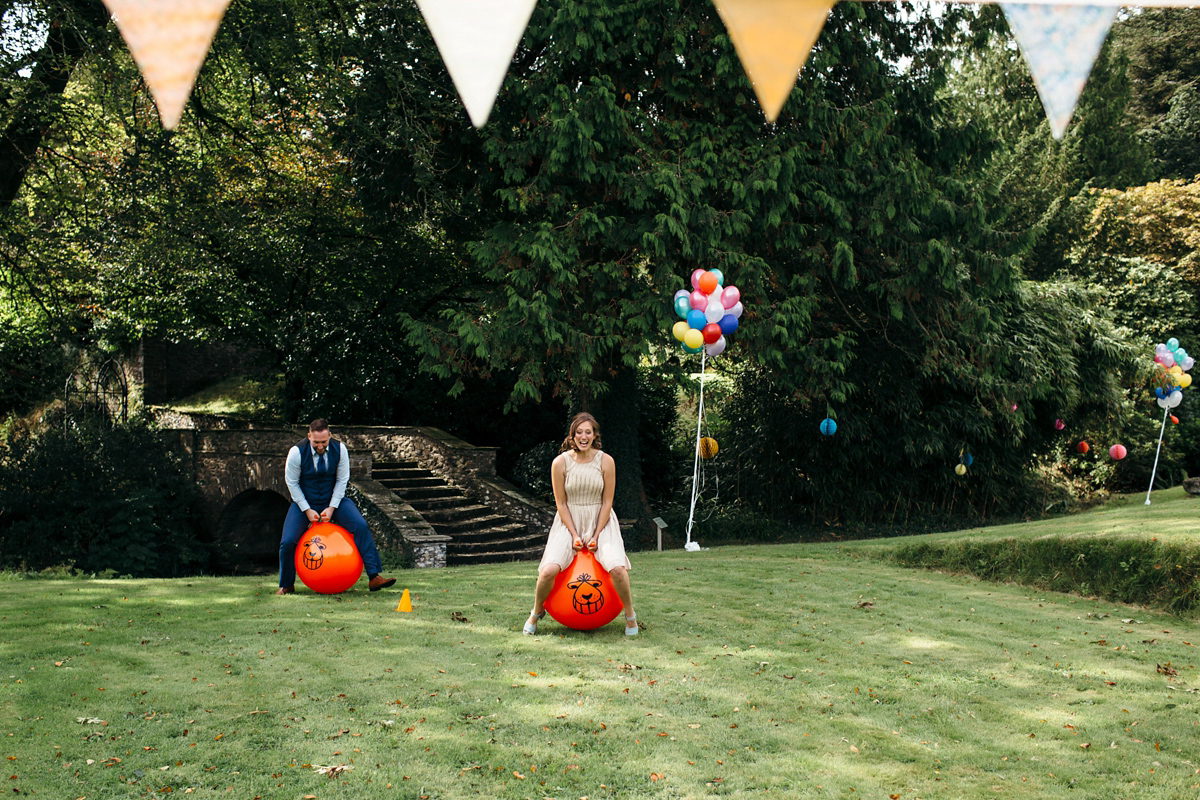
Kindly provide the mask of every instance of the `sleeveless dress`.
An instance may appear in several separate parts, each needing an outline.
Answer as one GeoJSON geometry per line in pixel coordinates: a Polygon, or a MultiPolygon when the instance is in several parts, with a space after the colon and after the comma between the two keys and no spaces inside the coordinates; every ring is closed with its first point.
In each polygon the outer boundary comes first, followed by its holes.
{"type": "MultiPolygon", "coordinates": [[[[595,525],[602,506],[604,479],[601,469],[602,451],[597,451],[589,462],[576,462],[570,451],[561,455],[565,461],[564,487],[568,509],[577,531],[586,545],[595,525]]],[[[607,524],[599,533],[595,555],[598,562],[608,571],[616,567],[630,567],[616,513],[611,511],[607,524]]],[[[563,570],[569,566],[575,555],[572,545],[573,538],[557,511],[549,531],[547,543],[539,565],[539,571],[548,564],[556,564],[563,570]]]]}

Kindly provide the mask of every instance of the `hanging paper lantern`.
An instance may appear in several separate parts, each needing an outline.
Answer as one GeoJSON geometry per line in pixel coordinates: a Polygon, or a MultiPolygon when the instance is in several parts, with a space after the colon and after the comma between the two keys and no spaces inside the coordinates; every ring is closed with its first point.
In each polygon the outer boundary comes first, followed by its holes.
{"type": "Polygon", "coordinates": [[[709,437],[704,437],[699,440],[699,454],[701,458],[706,460],[715,457],[719,449],[717,441],[713,438],[709,437]]]}
{"type": "Polygon", "coordinates": [[[820,430],[823,435],[832,436],[837,430],[837,422],[831,418],[825,418],[820,424],[820,430]]]}
{"type": "Polygon", "coordinates": [[[1085,441],[1080,441],[1076,446],[1077,451],[1082,454],[1085,454],[1089,452],[1090,448],[1089,444],[1085,441]]]}
{"type": "Polygon", "coordinates": [[[1120,460],[1124,458],[1127,453],[1125,446],[1118,444],[1114,444],[1109,449],[1109,455],[1114,460],[1120,460]]]}
{"type": "Polygon", "coordinates": [[[967,466],[961,462],[955,467],[955,471],[957,475],[961,476],[966,474],[967,470],[967,466]]]}

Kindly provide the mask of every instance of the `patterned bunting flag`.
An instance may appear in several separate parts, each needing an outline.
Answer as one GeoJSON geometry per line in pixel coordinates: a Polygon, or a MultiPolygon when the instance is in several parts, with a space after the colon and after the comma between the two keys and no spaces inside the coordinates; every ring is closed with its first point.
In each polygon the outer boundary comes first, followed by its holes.
{"type": "Polygon", "coordinates": [[[104,0],[154,98],[163,126],[169,130],[178,126],[183,110],[230,0],[104,0]]]}
{"type": "Polygon", "coordinates": [[[1031,72],[1055,139],[1062,139],[1076,104],[1119,8],[1115,5],[1107,6],[1066,4],[1050,5],[1003,3],[1002,7],[1010,27],[1031,72]]]}

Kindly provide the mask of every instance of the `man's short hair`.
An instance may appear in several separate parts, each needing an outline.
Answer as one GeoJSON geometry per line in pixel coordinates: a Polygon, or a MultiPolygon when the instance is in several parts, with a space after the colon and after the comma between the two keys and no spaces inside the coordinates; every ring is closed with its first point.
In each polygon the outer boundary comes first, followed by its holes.
{"type": "Polygon", "coordinates": [[[319,432],[329,430],[329,423],[323,418],[314,419],[310,424],[309,429],[310,432],[319,432]]]}

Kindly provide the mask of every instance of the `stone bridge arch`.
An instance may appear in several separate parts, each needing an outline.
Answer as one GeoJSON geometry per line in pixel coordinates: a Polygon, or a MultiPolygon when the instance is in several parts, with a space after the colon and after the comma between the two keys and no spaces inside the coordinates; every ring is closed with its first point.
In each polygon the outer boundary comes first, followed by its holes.
{"type": "MultiPolygon", "coordinates": [[[[279,535],[291,500],[283,477],[288,449],[306,436],[307,427],[263,427],[211,417],[162,414],[160,424],[177,426],[161,433],[190,469],[202,494],[203,527],[219,552],[217,568],[226,572],[268,573],[277,570],[279,535]]],[[[384,426],[333,426],[333,436],[347,445],[352,473],[348,491],[369,521],[385,565],[446,566],[446,546],[452,537],[437,533],[413,508],[371,477],[375,461],[406,459],[420,463],[502,513],[542,530],[548,528],[554,510],[495,476],[495,448],[475,447],[435,428],[384,426]]]]}

